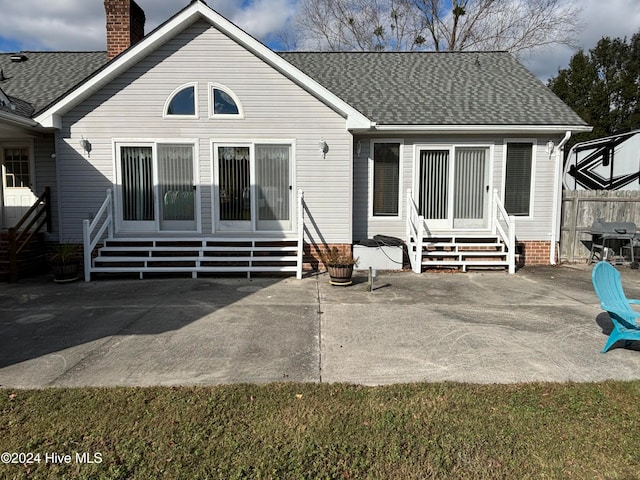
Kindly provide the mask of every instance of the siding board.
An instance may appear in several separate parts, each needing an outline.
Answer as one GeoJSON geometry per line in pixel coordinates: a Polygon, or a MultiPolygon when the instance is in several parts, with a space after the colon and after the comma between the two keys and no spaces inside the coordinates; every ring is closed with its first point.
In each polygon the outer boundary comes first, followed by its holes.
{"type": "MultiPolygon", "coordinates": [[[[354,143],[360,142],[362,152],[354,158],[354,240],[362,240],[378,234],[395,236],[404,239],[406,232],[406,192],[408,188],[414,191],[418,188],[414,183],[414,168],[419,169],[419,164],[414,157],[417,146],[430,147],[434,146],[448,148],[452,145],[462,146],[469,145],[485,145],[493,147],[490,164],[491,190],[497,188],[499,192],[503,192],[505,141],[513,141],[512,137],[492,135],[433,135],[429,136],[402,136],[403,146],[402,193],[401,197],[402,215],[400,219],[390,219],[382,217],[369,218],[369,189],[371,172],[369,167],[370,149],[370,141],[376,137],[359,136],[354,139],[354,143]]],[[[516,232],[518,241],[531,240],[550,241],[551,223],[553,208],[553,194],[554,160],[549,158],[545,146],[549,138],[519,136],[518,139],[526,139],[537,143],[535,163],[533,212],[530,218],[516,217],[516,232]]],[[[561,137],[551,139],[557,144],[561,137]]]]}
{"type": "Polygon", "coordinates": [[[351,135],[346,130],[346,119],[205,22],[198,22],[185,30],[64,116],[62,131],[67,132],[60,153],[60,174],[63,187],[64,228],[69,238],[81,239],[81,221],[98,208],[104,198],[104,191],[114,182],[113,139],[157,140],[186,138],[198,140],[198,158],[201,188],[202,232],[210,234],[212,229],[211,186],[213,175],[211,141],[255,141],[275,139],[295,141],[295,187],[305,190],[305,199],[324,240],[333,243],[349,243],[351,239],[351,135]],[[219,83],[232,90],[242,103],[245,119],[209,119],[208,86],[210,82],[219,83]],[[198,118],[188,119],[162,118],[163,108],[168,97],[177,87],[189,82],[198,82],[197,97],[198,118]],[[79,148],[80,137],[88,138],[93,148],[89,158],[79,148]],[[318,147],[321,137],[329,144],[330,149],[324,159],[318,147]],[[83,188],[74,188],[79,181],[84,182],[83,188]],[[330,172],[328,180],[320,180],[330,172]]]}

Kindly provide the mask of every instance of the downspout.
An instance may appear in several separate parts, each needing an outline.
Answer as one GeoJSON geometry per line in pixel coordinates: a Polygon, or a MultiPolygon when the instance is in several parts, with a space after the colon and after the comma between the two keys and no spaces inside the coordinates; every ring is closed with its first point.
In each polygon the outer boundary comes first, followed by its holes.
{"type": "Polygon", "coordinates": [[[568,141],[572,135],[571,131],[566,131],[565,136],[564,137],[556,148],[556,153],[554,179],[554,193],[552,217],[552,224],[550,252],[549,261],[551,265],[556,265],[556,245],[559,240],[558,235],[560,228],[560,214],[561,204],[559,204],[559,200],[561,200],[562,191],[561,172],[564,146],[568,141]]]}

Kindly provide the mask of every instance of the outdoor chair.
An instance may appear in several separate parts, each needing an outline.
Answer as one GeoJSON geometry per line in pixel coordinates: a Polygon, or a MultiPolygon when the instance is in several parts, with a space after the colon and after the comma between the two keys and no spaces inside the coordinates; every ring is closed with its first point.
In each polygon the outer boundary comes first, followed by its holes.
{"type": "Polygon", "coordinates": [[[612,322],[613,328],[601,353],[606,353],[618,340],[625,340],[625,347],[629,341],[640,340],[640,329],[635,319],[640,318],[640,312],[633,310],[631,304],[640,304],[640,300],[630,300],[626,298],[622,287],[620,274],[615,268],[605,261],[600,261],[595,266],[592,273],[592,280],[594,288],[600,300],[602,309],[607,311],[612,322]]]}

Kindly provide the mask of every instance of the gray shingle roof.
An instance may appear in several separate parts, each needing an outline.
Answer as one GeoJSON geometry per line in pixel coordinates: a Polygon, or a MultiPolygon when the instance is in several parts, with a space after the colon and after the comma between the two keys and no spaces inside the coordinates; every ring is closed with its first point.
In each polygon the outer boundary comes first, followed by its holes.
{"type": "Polygon", "coordinates": [[[11,62],[12,53],[0,53],[0,69],[6,79],[0,82],[0,86],[16,108],[13,113],[29,118],[61,96],[104,65],[107,61],[106,52],[20,52],[28,59],[21,62],[11,62]]]}
{"type": "Polygon", "coordinates": [[[508,52],[282,52],[281,56],[366,116],[379,124],[398,125],[540,125],[583,126],[587,124],[508,52]]]}
{"type": "MultiPolygon", "coordinates": [[[[507,52],[283,52],[281,56],[373,121],[388,125],[587,125],[584,121],[507,52]]],[[[6,80],[0,82],[0,86],[16,108],[13,112],[28,118],[32,117],[107,63],[106,52],[20,52],[28,58],[22,62],[11,62],[11,53],[0,53],[0,68],[6,80]]]]}

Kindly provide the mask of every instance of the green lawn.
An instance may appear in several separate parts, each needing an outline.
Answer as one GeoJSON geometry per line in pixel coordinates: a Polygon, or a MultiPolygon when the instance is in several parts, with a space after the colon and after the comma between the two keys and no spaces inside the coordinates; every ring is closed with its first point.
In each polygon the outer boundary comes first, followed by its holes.
{"type": "Polygon", "coordinates": [[[634,479],[640,477],[640,382],[604,382],[588,384],[469,385],[448,383],[401,385],[375,388],[336,384],[286,384],[175,388],[96,388],[29,390],[0,389],[0,452],[31,453],[8,459],[32,463],[0,463],[0,478],[206,479],[211,478],[337,479],[522,478],[634,479]]]}

